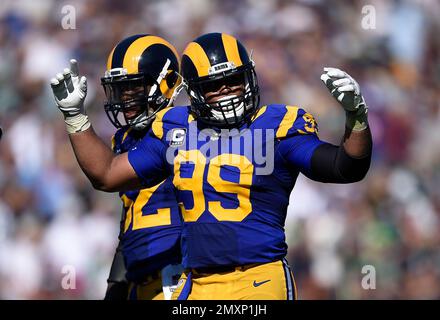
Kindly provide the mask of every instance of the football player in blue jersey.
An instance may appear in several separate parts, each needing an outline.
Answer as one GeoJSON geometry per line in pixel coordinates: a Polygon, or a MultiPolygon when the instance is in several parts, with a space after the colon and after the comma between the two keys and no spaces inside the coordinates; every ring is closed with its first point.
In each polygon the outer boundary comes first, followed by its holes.
{"type": "MultiPolygon", "coordinates": [[[[119,237],[120,241],[111,267],[105,299],[169,299],[182,271],[180,249],[181,219],[172,182],[169,178],[151,187],[120,192],[120,197],[123,203],[121,224],[119,237]]],[[[126,152],[145,136],[158,112],[166,107],[171,106],[181,86],[179,75],[179,59],[175,48],[164,39],[153,35],[140,34],[128,37],[116,45],[109,55],[105,74],[101,81],[107,100],[104,107],[108,117],[117,130],[112,139],[112,149],[115,154],[121,154],[126,152]]],[[[77,74],[77,63],[72,60],[70,70],[65,70],[64,79],[67,86],[71,86],[70,82],[74,80],[77,74]]],[[[61,82],[60,78],[53,83],[59,86],[61,82]]]]}
{"type": "Polygon", "coordinates": [[[297,106],[280,104],[259,105],[259,89],[254,63],[241,43],[232,36],[220,33],[209,33],[197,38],[186,47],[182,59],[182,72],[191,102],[190,106],[167,108],[158,113],[152,125],[152,129],[134,148],[116,157],[94,133],[82,107],[83,99],[81,85],[74,86],[73,92],[55,93],[56,104],[64,114],[73,148],[81,166],[97,188],[106,191],[121,191],[140,185],[151,186],[171,175],[183,213],[182,250],[184,272],[172,299],[295,299],[297,295],[292,273],[285,258],[287,251],[284,230],[284,223],[290,194],[300,172],[315,181],[335,183],[349,183],[361,181],[370,167],[372,141],[367,119],[367,107],[356,81],[346,73],[336,68],[325,68],[321,78],[331,93],[343,107],[346,117],[346,130],[340,145],[334,145],[320,140],[317,135],[317,124],[312,115],[297,106]],[[68,113],[72,106],[76,112],[73,118],[68,113]]]}

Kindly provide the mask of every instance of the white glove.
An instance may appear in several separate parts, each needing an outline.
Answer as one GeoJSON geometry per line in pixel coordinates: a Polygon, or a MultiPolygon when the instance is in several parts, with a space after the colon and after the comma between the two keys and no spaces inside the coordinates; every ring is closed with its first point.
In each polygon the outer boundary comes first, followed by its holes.
{"type": "Polygon", "coordinates": [[[79,77],[78,64],[76,60],[72,59],[70,61],[70,68],[65,68],[62,74],[58,73],[55,78],[51,78],[51,85],[55,100],[58,107],[63,114],[65,119],[67,130],[69,134],[84,131],[90,127],[90,123],[84,109],[84,101],[87,94],[87,80],[85,76],[79,77]]]}
{"type": "Polygon", "coordinates": [[[359,85],[352,77],[342,70],[335,68],[326,67],[323,74],[321,75],[321,79],[332,94],[346,111],[347,121],[347,126],[354,131],[360,131],[366,129],[368,125],[367,114],[368,109],[364,99],[361,94],[359,85]]]}

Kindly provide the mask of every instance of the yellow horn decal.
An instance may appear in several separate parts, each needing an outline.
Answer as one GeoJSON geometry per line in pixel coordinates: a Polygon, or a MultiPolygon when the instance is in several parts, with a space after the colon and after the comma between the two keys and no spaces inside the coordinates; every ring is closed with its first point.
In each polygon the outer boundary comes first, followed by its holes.
{"type": "Polygon", "coordinates": [[[170,99],[172,96],[174,92],[174,90],[181,82],[181,80],[179,76],[176,81],[176,82],[173,87],[169,87],[167,82],[166,79],[173,71],[172,70],[168,70],[167,73],[167,77],[163,79],[159,85],[160,85],[160,89],[163,95],[168,99],[170,99]]]}
{"type": "Polygon", "coordinates": [[[237,40],[233,37],[227,34],[222,34],[222,39],[224,47],[228,61],[233,62],[236,67],[243,65],[242,61],[240,57],[238,49],[237,40]]]}
{"type": "Polygon", "coordinates": [[[116,47],[114,47],[111,52],[108,58],[107,63],[107,70],[111,70],[112,68],[112,61],[114,52],[116,47]]]}
{"type": "Polygon", "coordinates": [[[205,52],[201,46],[197,43],[195,42],[191,42],[187,47],[184,52],[183,54],[188,56],[190,58],[197,70],[198,76],[200,77],[208,75],[208,71],[211,66],[210,62],[205,52]]]}
{"type": "Polygon", "coordinates": [[[177,52],[172,45],[163,39],[159,37],[149,35],[144,37],[139,38],[132,43],[128,48],[124,56],[123,63],[123,67],[127,70],[128,74],[138,73],[138,69],[139,59],[143,51],[144,51],[150,46],[156,44],[162,44],[166,46],[173,51],[177,58],[178,56],[177,52]]]}

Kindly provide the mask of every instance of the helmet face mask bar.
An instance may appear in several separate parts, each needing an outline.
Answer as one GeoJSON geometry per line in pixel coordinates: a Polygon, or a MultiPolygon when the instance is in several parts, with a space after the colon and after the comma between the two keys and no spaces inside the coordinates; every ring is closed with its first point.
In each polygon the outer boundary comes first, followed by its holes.
{"type": "Polygon", "coordinates": [[[153,77],[140,73],[139,74],[108,77],[101,78],[101,83],[104,89],[107,99],[104,105],[105,112],[113,125],[117,128],[121,128],[127,125],[135,129],[140,130],[146,128],[153,119],[158,111],[165,107],[168,103],[163,97],[159,89],[159,85],[153,77]]]}
{"type": "Polygon", "coordinates": [[[237,128],[250,121],[258,109],[260,100],[258,83],[255,68],[255,64],[247,52],[245,47],[233,36],[223,33],[208,33],[197,38],[188,44],[183,53],[181,69],[191,103],[192,112],[197,120],[208,126],[220,128],[237,128]]]}
{"type": "Polygon", "coordinates": [[[188,90],[190,97],[192,110],[200,121],[208,125],[223,128],[227,128],[236,127],[249,120],[256,111],[259,104],[259,88],[255,71],[252,61],[248,64],[229,70],[199,78],[199,79],[187,82],[188,90]],[[232,88],[237,88],[241,86],[242,94],[238,95],[234,94],[228,95],[214,102],[209,102],[205,95],[220,90],[223,85],[232,88]]]}
{"type": "Polygon", "coordinates": [[[101,84],[105,92],[106,98],[104,109],[110,121],[116,128],[129,127],[136,130],[143,130],[150,126],[156,115],[159,111],[172,105],[183,85],[179,73],[179,55],[173,46],[163,38],[147,34],[137,34],[124,39],[115,46],[108,57],[106,70],[101,80],[101,84]]]}

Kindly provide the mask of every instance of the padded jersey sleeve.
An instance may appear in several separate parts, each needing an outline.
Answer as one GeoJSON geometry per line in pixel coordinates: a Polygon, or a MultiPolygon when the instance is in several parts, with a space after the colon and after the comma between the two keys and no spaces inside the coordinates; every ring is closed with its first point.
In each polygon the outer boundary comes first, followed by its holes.
{"type": "Polygon", "coordinates": [[[277,131],[277,137],[280,141],[277,150],[286,163],[290,170],[302,172],[302,173],[310,177],[311,171],[312,155],[317,147],[325,143],[319,139],[317,134],[318,130],[317,124],[314,118],[311,114],[300,108],[287,106],[287,111],[277,131]]]}
{"type": "Polygon", "coordinates": [[[317,135],[298,135],[289,137],[281,141],[277,150],[281,155],[285,161],[290,170],[298,171],[304,174],[309,177],[313,176],[312,175],[312,157],[317,147],[326,143],[318,139],[317,135]]]}
{"type": "Polygon", "coordinates": [[[129,150],[128,157],[130,163],[138,176],[145,187],[153,186],[166,178],[172,174],[173,161],[177,151],[175,147],[170,147],[170,137],[175,129],[180,129],[185,128],[190,118],[189,109],[187,106],[173,106],[175,107],[165,108],[157,113],[149,131],[146,135],[136,146],[129,150]]]}
{"type": "Polygon", "coordinates": [[[314,181],[333,183],[350,183],[360,181],[366,174],[369,168],[371,160],[371,149],[368,155],[360,159],[349,156],[345,151],[343,146],[337,146],[320,140],[317,135],[317,125],[312,115],[306,112],[302,109],[298,109],[293,124],[289,128],[286,135],[281,139],[278,150],[285,161],[290,170],[299,171],[314,181]]]}
{"type": "Polygon", "coordinates": [[[138,144],[128,151],[128,160],[145,187],[151,187],[166,179],[171,174],[170,167],[167,162],[166,157],[167,146],[163,141],[159,139],[150,131],[138,144]]]}

